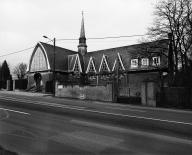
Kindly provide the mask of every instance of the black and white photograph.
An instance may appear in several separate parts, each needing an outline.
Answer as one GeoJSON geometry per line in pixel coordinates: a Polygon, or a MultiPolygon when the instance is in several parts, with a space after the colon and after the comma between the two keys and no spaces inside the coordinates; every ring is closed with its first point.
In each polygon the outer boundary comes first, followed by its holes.
{"type": "Polygon", "coordinates": [[[192,155],[192,0],[0,0],[0,155],[192,155]]]}

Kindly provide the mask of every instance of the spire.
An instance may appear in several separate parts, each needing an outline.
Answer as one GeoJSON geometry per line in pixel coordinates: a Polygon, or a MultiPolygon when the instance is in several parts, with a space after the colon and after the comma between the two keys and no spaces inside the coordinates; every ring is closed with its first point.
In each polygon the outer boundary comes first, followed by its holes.
{"type": "Polygon", "coordinates": [[[84,15],[82,10],[82,20],[81,25],[80,38],[85,38],[85,34],[84,23],[84,15]]]}
{"type": "Polygon", "coordinates": [[[82,17],[81,28],[79,42],[78,48],[78,52],[83,56],[87,53],[87,48],[86,41],[85,32],[84,23],[84,19],[83,10],[82,12],[82,17]]]}

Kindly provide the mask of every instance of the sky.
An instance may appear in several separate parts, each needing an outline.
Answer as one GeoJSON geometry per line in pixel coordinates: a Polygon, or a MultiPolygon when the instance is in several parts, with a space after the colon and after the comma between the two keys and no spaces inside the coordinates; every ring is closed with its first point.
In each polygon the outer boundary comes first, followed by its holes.
{"type": "MultiPolygon", "coordinates": [[[[84,17],[86,38],[104,37],[113,36],[118,36],[141,35],[146,34],[147,28],[152,25],[154,16],[153,13],[156,0],[0,0],[0,63],[6,60],[12,70],[18,63],[24,62],[28,64],[29,59],[33,50],[33,49],[28,50],[15,54],[7,56],[2,56],[10,53],[19,51],[36,45],[40,41],[45,42],[49,41],[41,36],[45,35],[51,38],[56,38],[56,45],[73,50],[77,51],[78,40],[68,41],[59,41],[59,39],[78,39],[80,34],[80,28],[82,15],[81,12],[84,11],[84,17]]],[[[87,40],[88,52],[103,49],[129,45],[133,44],[137,44],[141,37],[133,37],[129,38],[110,39],[100,40],[87,40]]]]}

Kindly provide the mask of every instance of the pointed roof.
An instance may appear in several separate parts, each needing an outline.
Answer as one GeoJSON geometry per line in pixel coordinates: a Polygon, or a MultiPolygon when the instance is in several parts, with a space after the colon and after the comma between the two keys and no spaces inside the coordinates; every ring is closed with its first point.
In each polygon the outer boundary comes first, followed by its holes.
{"type": "Polygon", "coordinates": [[[83,10],[82,13],[82,20],[81,25],[80,38],[85,38],[85,32],[84,23],[84,19],[83,10]]]}
{"type": "MultiPolygon", "coordinates": [[[[109,69],[113,69],[115,61],[117,58],[118,57],[120,61],[120,65],[122,60],[123,67],[125,68],[125,72],[127,70],[131,70],[131,59],[144,58],[151,58],[151,57],[159,55],[161,50],[163,50],[165,54],[166,54],[168,47],[169,40],[168,39],[164,39],[162,40],[161,40],[145,43],[138,44],[125,46],[107,49],[95,51],[88,52],[85,56],[85,68],[87,68],[89,62],[89,58],[92,57],[93,57],[96,70],[98,73],[101,63],[102,58],[103,60],[103,55],[107,56],[107,62],[109,69]]],[[[160,59],[163,61],[160,66],[161,69],[161,67],[163,68],[167,66],[166,56],[162,55],[163,58],[160,59]]],[[[141,67],[136,68],[135,70],[147,70],[154,69],[154,66],[149,65],[147,68],[141,67]]]]}
{"type": "MultiPolygon", "coordinates": [[[[70,55],[78,53],[77,52],[67,49],[61,47],[55,46],[55,62],[56,62],[55,66],[55,70],[58,71],[67,71],[68,69],[68,57],[66,56],[70,55]]],[[[32,60],[33,56],[32,58],[33,55],[36,51],[38,47],[42,48],[45,53],[46,59],[48,63],[48,67],[51,71],[53,68],[54,54],[53,50],[54,46],[53,45],[42,42],[38,42],[36,46],[33,51],[32,55],[30,59],[30,63],[28,64],[31,64],[32,60]]]]}

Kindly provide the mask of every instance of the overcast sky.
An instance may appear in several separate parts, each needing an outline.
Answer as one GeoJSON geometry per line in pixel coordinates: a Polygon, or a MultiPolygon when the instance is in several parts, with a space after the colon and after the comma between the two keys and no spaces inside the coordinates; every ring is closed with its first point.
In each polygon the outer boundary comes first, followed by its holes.
{"type": "MultiPolygon", "coordinates": [[[[81,19],[81,11],[84,10],[85,28],[86,38],[99,37],[132,35],[139,34],[144,34],[147,32],[147,28],[152,24],[154,7],[156,0],[0,0],[0,56],[13,52],[14,52],[33,46],[39,41],[47,42],[48,41],[41,36],[45,35],[51,38],[56,37],[56,39],[69,38],[79,38],[81,19]]],[[[111,39],[101,40],[87,40],[88,52],[100,49],[102,49],[129,45],[137,43],[140,37],[136,37],[132,38],[111,39]]],[[[20,62],[28,63],[32,50],[28,50],[19,54],[16,54],[4,57],[0,57],[0,63],[6,59],[11,68],[20,62]]],[[[57,41],[57,45],[68,49],[77,50],[78,41],[57,41]]]]}

